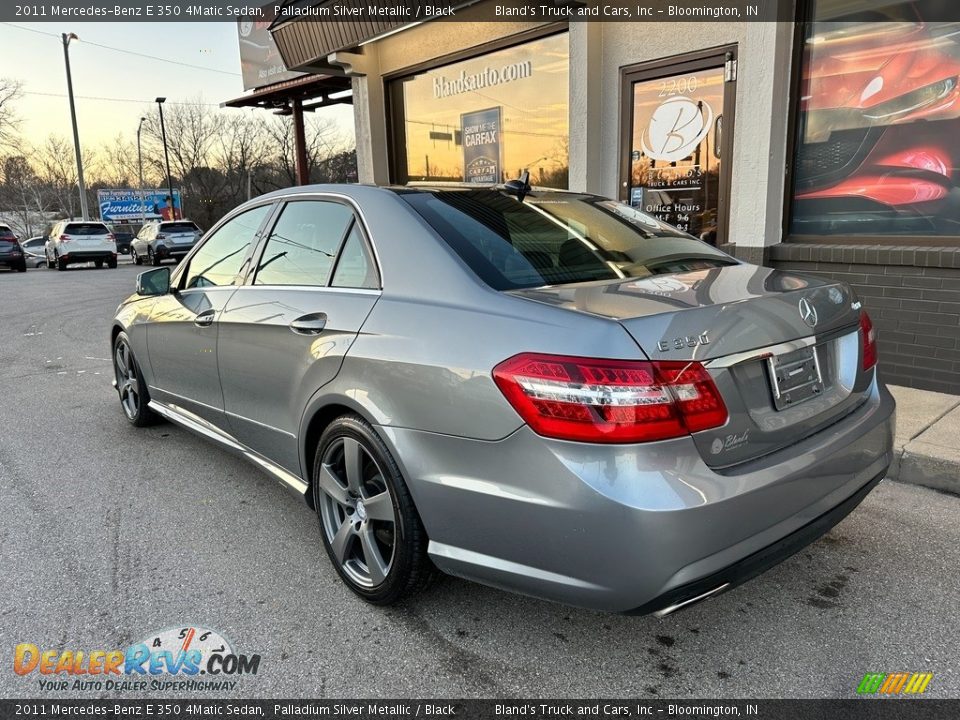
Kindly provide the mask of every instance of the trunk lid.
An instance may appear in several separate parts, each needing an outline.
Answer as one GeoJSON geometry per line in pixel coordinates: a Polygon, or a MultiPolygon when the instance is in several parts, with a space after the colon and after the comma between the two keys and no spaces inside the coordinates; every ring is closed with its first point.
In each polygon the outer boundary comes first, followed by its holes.
{"type": "Polygon", "coordinates": [[[712,467],[723,468],[753,459],[797,442],[848,414],[868,397],[873,371],[861,372],[859,328],[860,303],[847,285],[745,264],[629,280],[510,291],[517,296],[619,321],[651,360],[697,360],[708,369],[723,397],[730,415],[726,426],[692,435],[705,462],[712,467]]]}

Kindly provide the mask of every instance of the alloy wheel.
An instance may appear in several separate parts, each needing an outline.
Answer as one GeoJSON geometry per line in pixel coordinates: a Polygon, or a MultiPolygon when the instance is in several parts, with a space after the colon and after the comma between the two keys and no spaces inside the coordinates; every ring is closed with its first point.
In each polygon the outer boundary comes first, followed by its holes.
{"type": "Polygon", "coordinates": [[[128,418],[132,420],[136,418],[139,409],[140,401],[139,386],[136,368],[129,345],[125,342],[119,342],[115,350],[114,361],[116,381],[122,407],[128,418]]]}
{"type": "Polygon", "coordinates": [[[392,494],[378,463],[362,443],[352,437],[342,436],[337,438],[326,447],[317,480],[320,491],[320,512],[322,528],[333,555],[344,573],[356,584],[368,588],[378,587],[386,580],[392,568],[396,549],[396,518],[392,494]]]}

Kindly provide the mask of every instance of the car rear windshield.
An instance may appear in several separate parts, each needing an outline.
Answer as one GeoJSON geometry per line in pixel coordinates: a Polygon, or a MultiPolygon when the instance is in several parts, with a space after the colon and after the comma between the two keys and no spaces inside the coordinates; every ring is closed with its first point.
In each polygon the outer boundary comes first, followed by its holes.
{"type": "Polygon", "coordinates": [[[635,278],[736,264],[736,260],[712,247],[625,204],[593,196],[534,193],[520,201],[516,196],[497,190],[450,190],[402,190],[397,192],[437,232],[480,278],[498,291],[622,278],[635,278]]]}
{"type": "Polygon", "coordinates": [[[5,226],[0,226],[0,239],[7,240],[12,240],[15,236],[11,229],[5,226]]]}
{"type": "Polygon", "coordinates": [[[110,232],[105,225],[97,223],[72,223],[67,225],[64,231],[65,234],[82,236],[87,235],[105,235],[110,232]]]}
{"type": "Polygon", "coordinates": [[[177,223],[168,223],[163,225],[162,228],[163,232],[170,233],[191,233],[196,232],[200,229],[196,225],[191,222],[179,222],[177,223]]]}

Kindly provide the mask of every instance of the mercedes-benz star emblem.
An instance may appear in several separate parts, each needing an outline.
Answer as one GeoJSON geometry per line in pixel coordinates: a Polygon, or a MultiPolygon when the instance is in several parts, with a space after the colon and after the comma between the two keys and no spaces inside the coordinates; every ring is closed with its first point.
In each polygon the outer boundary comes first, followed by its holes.
{"type": "Polygon", "coordinates": [[[818,322],[818,315],[814,306],[806,298],[802,298],[799,302],[799,310],[801,318],[808,326],[812,328],[816,326],[818,322]]]}

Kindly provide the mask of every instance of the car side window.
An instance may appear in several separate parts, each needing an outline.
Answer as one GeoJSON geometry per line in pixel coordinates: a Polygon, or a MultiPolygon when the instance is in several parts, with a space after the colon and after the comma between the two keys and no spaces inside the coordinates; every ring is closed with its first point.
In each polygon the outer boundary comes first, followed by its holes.
{"type": "Polygon", "coordinates": [[[242,213],[229,220],[204,242],[192,257],[185,274],[184,288],[219,286],[233,285],[249,248],[255,241],[256,234],[273,206],[268,204],[259,206],[242,213]]]}
{"type": "Polygon", "coordinates": [[[337,202],[308,200],[291,202],[286,205],[268,237],[256,271],[254,285],[292,285],[323,286],[327,284],[336,255],[354,215],[349,207],[337,202]]]}
{"type": "Polygon", "coordinates": [[[355,222],[340,254],[331,284],[335,287],[379,289],[380,283],[376,268],[359,227],[359,223],[355,222]]]}

